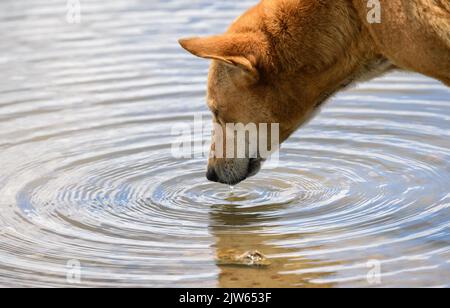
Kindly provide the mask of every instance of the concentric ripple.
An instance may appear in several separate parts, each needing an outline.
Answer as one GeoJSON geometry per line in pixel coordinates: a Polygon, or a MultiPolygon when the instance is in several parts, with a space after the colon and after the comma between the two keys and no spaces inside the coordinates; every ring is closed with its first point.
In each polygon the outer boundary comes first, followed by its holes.
{"type": "Polygon", "coordinates": [[[66,5],[60,1],[18,0],[0,3],[0,69],[7,74],[0,87],[0,286],[64,286],[237,287],[450,286],[450,90],[437,82],[419,76],[396,73],[340,94],[327,105],[320,116],[293,136],[282,148],[278,166],[264,168],[259,175],[233,188],[208,182],[204,177],[206,158],[177,159],[172,156],[173,126],[190,123],[200,114],[209,119],[204,100],[207,64],[182,52],[175,41],[180,37],[221,32],[238,14],[257,1],[124,1],[90,1],[84,5],[82,24],[66,23],[66,5]],[[262,268],[222,265],[234,257],[256,249],[268,258],[270,266],[262,268]],[[375,264],[380,270],[380,282],[366,279],[375,264]]]}

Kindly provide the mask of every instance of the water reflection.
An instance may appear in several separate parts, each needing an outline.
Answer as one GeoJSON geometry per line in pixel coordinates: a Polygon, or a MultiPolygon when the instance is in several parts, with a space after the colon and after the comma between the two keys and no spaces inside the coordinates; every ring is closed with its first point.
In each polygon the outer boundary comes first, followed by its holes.
{"type": "Polygon", "coordinates": [[[258,0],[200,0],[192,1],[170,0],[135,1],[123,0],[90,0],[84,5],[82,23],[74,25],[66,22],[65,5],[59,0],[0,1],[0,28],[0,69],[6,76],[0,85],[0,286],[71,286],[66,278],[68,260],[79,260],[82,268],[81,286],[131,287],[296,286],[367,286],[367,260],[377,259],[382,265],[382,286],[448,286],[450,273],[450,107],[450,90],[437,82],[420,76],[398,73],[365,84],[340,94],[325,106],[321,115],[289,139],[282,147],[279,165],[236,187],[231,197],[228,187],[207,182],[204,177],[206,158],[178,159],[171,155],[172,127],[191,123],[195,115],[210,115],[204,103],[208,62],[194,59],[178,47],[177,38],[223,32],[233,19],[258,0]],[[268,256],[272,264],[266,268],[224,266],[219,259],[230,254],[238,254],[257,249],[268,256]]]}
{"type": "Polygon", "coordinates": [[[267,257],[271,265],[265,266],[249,266],[237,264],[218,265],[220,269],[218,281],[219,286],[225,288],[262,288],[301,287],[333,287],[332,283],[318,284],[314,283],[315,279],[331,275],[331,272],[317,272],[301,275],[289,272],[333,264],[305,258],[301,254],[301,249],[278,246],[277,242],[300,238],[309,236],[300,232],[287,234],[276,234],[271,226],[276,223],[276,219],[265,216],[271,211],[282,211],[287,205],[270,206],[256,210],[252,208],[244,208],[231,204],[214,206],[210,216],[211,224],[210,229],[215,238],[214,247],[217,261],[234,256],[238,256],[253,250],[259,251],[267,257]]]}

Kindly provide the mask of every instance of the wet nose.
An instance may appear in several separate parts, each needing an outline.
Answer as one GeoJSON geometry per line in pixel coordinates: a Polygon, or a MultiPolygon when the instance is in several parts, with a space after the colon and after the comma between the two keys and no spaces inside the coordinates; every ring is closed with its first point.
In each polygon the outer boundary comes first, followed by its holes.
{"type": "Polygon", "coordinates": [[[219,180],[217,175],[214,169],[215,168],[208,168],[208,170],[206,176],[208,180],[214,182],[218,182],[218,180],[219,180]]]}

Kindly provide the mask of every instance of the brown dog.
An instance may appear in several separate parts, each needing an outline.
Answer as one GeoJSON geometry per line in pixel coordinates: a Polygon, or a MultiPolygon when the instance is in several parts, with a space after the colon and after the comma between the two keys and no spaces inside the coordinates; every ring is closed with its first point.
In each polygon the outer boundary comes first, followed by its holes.
{"type": "MultiPolygon", "coordinates": [[[[214,115],[214,122],[223,126],[227,123],[280,123],[280,141],[285,140],[297,129],[315,114],[316,110],[333,94],[355,82],[369,79],[396,68],[421,73],[441,81],[450,87],[450,0],[380,0],[381,10],[381,19],[379,23],[369,23],[370,4],[368,0],[263,0],[234,22],[225,34],[211,37],[179,40],[182,46],[196,56],[214,60],[209,71],[208,104],[214,115]]],[[[209,163],[207,177],[213,181],[229,184],[236,184],[259,171],[262,159],[219,157],[211,156],[209,163]]],[[[217,140],[212,140],[213,153],[217,140]]]]}

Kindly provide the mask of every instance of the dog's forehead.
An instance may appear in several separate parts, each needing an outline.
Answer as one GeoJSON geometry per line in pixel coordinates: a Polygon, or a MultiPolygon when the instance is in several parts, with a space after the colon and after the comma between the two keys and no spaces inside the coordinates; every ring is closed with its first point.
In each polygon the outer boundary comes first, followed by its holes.
{"type": "Polygon", "coordinates": [[[221,100],[227,99],[224,97],[220,97],[221,94],[224,93],[227,88],[231,86],[231,81],[228,74],[226,65],[224,65],[217,61],[213,61],[210,67],[208,83],[208,91],[207,95],[208,105],[213,107],[217,107],[216,104],[221,100]]]}
{"type": "Polygon", "coordinates": [[[223,85],[224,83],[229,81],[229,79],[228,66],[224,64],[219,61],[213,60],[210,66],[209,73],[209,86],[212,87],[217,87],[223,85]]]}

